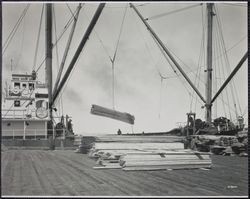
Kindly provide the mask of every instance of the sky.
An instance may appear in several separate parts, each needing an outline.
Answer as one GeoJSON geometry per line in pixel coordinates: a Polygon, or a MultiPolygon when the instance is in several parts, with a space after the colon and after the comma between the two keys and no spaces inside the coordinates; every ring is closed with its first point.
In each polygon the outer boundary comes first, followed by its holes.
{"type": "MultiPolygon", "coordinates": [[[[56,105],[58,112],[54,115],[67,114],[72,117],[75,134],[114,134],[120,128],[123,133],[132,133],[168,131],[186,122],[186,113],[191,111],[196,113],[196,118],[204,119],[205,111],[202,107],[203,103],[194,93],[183,77],[176,75],[136,13],[124,2],[106,4],[95,27],[79,57],[62,93],[61,98],[56,105]],[[121,26],[124,13],[125,17],[117,50],[117,57],[114,65],[115,81],[114,87],[115,92],[114,103],[116,111],[126,112],[135,116],[135,125],[131,125],[119,121],[90,114],[91,105],[95,104],[109,108],[113,108],[112,99],[112,66],[108,56],[113,57],[121,26]],[[159,73],[168,78],[161,81],[159,73]]],[[[150,17],[195,5],[195,7],[147,21],[158,36],[173,54],[180,65],[199,89],[201,93],[205,98],[205,86],[206,76],[204,72],[206,65],[204,53],[206,45],[202,45],[202,34],[206,31],[205,4],[201,5],[196,2],[160,2],[134,3],[144,18],[150,17]],[[196,74],[199,74],[200,81],[196,81],[196,74]]],[[[221,40],[216,18],[214,18],[214,47],[213,76],[215,80],[213,86],[213,94],[217,91],[225,79],[243,56],[247,50],[247,5],[243,3],[232,5],[225,2],[215,3],[216,15],[219,19],[224,39],[221,40]],[[227,51],[228,63],[224,56],[220,56],[223,52],[227,51]],[[222,49],[222,41],[223,41],[226,49],[222,49]]],[[[31,73],[33,66],[41,13],[43,3],[31,3],[31,4],[14,37],[3,55],[3,82],[11,78],[11,58],[13,73],[31,73]]],[[[234,85],[233,90],[228,86],[213,106],[213,119],[220,116],[226,116],[234,121],[236,117],[234,106],[236,102],[237,114],[243,114],[247,123],[247,62],[245,62],[234,78],[234,85]]],[[[65,66],[65,69],[69,64],[84,34],[99,3],[85,3],[81,10],[65,66]]],[[[26,6],[26,2],[15,2],[11,3],[3,2],[2,6],[3,28],[3,44],[26,6]]],[[[67,22],[79,3],[62,2],[54,4],[55,18],[54,26],[56,29],[57,37],[63,30],[67,22]]],[[[62,58],[70,30],[70,26],[59,41],[57,47],[53,49],[53,81],[55,82],[59,64],[62,58]]],[[[38,50],[36,68],[44,59],[45,40],[44,15],[43,18],[38,50]]],[[[42,83],[45,79],[45,68],[43,64],[38,72],[38,78],[42,83]]],[[[53,27],[53,44],[57,38],[53,27]]]]}

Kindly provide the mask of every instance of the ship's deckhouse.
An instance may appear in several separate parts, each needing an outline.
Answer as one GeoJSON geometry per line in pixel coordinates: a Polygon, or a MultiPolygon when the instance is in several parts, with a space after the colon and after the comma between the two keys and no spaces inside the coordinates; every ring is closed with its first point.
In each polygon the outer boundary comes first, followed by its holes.
{"type": "Polygon", "coordinates": [[[2,138],[21,139],[36,139],[38,138],[47,139],[47,122],[49,121],[48,108],[48,90],[45,84],[40,83],[36,78],[36,73],[33,71],[31,75],[25,74],[12,74],[12,78],[10,82],[6,84],[5,90],[5,94],[2,107],[2,138]]]}

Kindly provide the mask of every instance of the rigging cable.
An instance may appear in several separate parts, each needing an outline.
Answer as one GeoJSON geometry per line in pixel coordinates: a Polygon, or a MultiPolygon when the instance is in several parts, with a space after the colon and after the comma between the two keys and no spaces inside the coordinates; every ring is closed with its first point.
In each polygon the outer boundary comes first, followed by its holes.
{"type": "MultiPolygon", "coordinates": [[[[225,107],[225,103],[223,103],[224,101],[224,92],[221,93],[222,104],[224,112],[225,117],[227,118],[226,108],[225,107]]],[[[222,84],[221,78],[222,80],[221,75],[221,67],[218,68],[219,78],[219,82],[221,86],[222,84]]],[[[215,45],[216,49],[219,49],[218,45],[219,47],[219,45],[216,39],[215,42],[216,40],[215,45]]],[[[214,35],[217,36],[217,34],[214,35]]],[[[217,33],[216,31],[215,33],[217,33]]]]}
{"type": "Polygon", "coordinates": [[[21,57],[23,50],[24,37],[25,33],[25,23],[26,25],[25,21],[25,17],[23,20],[23,30],[22,34],[21,45],[19,55],[17,60],[16,67],[18,68],[21,57]]]}
{"type": "Polygon", "coordinates": [[[74,13],[74,16],[71,16],[68,21],[64,27],[64,28],[60,34],[60,35],[54,44],[53,47],[60,41],[66,31],[69,27],[73,21],[74,21],[77,10],[77,8],[74,13]]]}
{"type": "MultiPolygon", "coordinates": [[[[200,47],[200,52],[198,60],[198,68],[197,72],[195,76],[195,80],[194,84],[197,88],[198,90],[199,88],[199,84],[198,77],[200,78],[201,65],[200,63],[202,59],[202,56],[204,52],[204,47],[205,37],[204,33],[205,35],[204,24],[204,20],[203,22],[204,18],[203,7],[201,7],[201,12],[202,16],[201,20],[202,28],[202,35],[200,47]]],[[[192,111],[192,109],[194,97],[191,100],[190,107],[190,111],[192,111]]],[[[195,95],[195,106],[194,108],[196,112],[196,105],[197,99],[197,95],[195,95]]],[[[194,95],[194,90],[192,91],[193,95],[194,95]]]]}
{"type": "MultiPolygon", "coordinates": [[[[93,29],[93,31],[95,34],[97,38],[102,46],[110,61],[112,62],[112,60],[111,56],[110,56],[108,51],[106,47],[105,48],[104,44],[99,35],[95,29],[93,29]]],[[[85,12],[83,12],[89,22],[90,22],[90,18],[88,16],[85,12]]]]}
{"type": "Polygon", "coordinates": [[[161,114],[161,110],[162,98],[162,86],[163,80],[167,79],[167,77],[165,77],[159,72],[161,71],[158,71],[160,78],[161,83],[160,90],[160,98],[159,111],[159,115],[158,115],[160,119],[161,114]]]}
{"type": "Polygon", "coordinates": [[[36,45],[35,53],[33,65],[33,70],[35,70],[36,63],[37,59],[38,50],[40,37],[41,29],[41,27],[43,19],[44,6],[43,4],[41,14],[39,27],[37,40],[36,45]]]}
{"type": "MultiPolygon", "coordinates": [[[[60,35],[56,41],[53,45],[53,47],[58,44],[58,43],[66,31],[73,21],[74,17],[72,15],[70,18],[64,27],[64,28],[60,34],[60,35]]],[[[43,64],[46,60],[46,57],[44,57],[42,61],[38,67],[37,66],[36,72],[38,72],[43,64]]],[[[77,11],[76,9],[75,13],[75,15],[77,11]]]]}
{"type": "MultiPolygon", "coordinates": [[[[175,74],[177,74],[177,72],[167,56],[159,44],[151,33],[150,34],[151,36],[157,45],[167,61],[171,67],[175,74]]],[[[177,79],[178,77],[180,81],[181,82],[191,98],[192,95],[189,89],[186,87],[185,82],[183,82],[182,78],[181,80],[181,75],[176,75],[177,79]]],[[[181,59],[182,64],[183,62],[185,66],[186,65],[190,70],[190,66],[189,68],[181,59]]],[[[178,58],[175,54],[175,56],[180,60],[180,58],[178,58]]],[[[165,46],[167,49],[166,45],[165,46]]],[[[168,50],[170,51],[169,48],[168,50]]],[[[139,27],[138,25],[137,27],[139,27]]]]}
{"type": "MultiPolygon", "coordinates": [[[[220,27],[218,22],[217,25],[218,29],[216,29],[216,32],[217,38],[219,42],[219,49],[220,47],[219,52],[220,50],[222,51],[224,50],[223,45],[223,38],[221,34],[220,33],[220,27]]],[[[226,62],[226,56],[225,58],[224,56],[225,59],[220,59],[222,68],[223,75],[223,79],[225,82],[226,76],[225,71],[224,67],[225,69],[225,64],[224,66],[223,61],[224,60],[224,62],[226,62]]],[[[225,88],[226,95],[227,101],[230,105],[229,100],[228,88],[225,88]]],[[[229,112],[230,120],[232,120],[232,117],[231,112],[232,111],[228,110],[229,112]]],[[[233,99],[235,105],[235,101],[234,96],[233,94],[233,99]]],[[[225,63],[226,64],[228,65],[229,68],[229,63],[225,63]]],[[[216,17],[218,14],[216,11],[217,14],[216,17]]]]}
{"type": "Polygon", "coordinates": [[[72,11],[68,4],[66,2],[66,5],[68,8],[73,17],[75,18],[75,15],[72,11]]]}
{"type": "Polygon", "coordinates": [[[8,47],[14,36],[22,20],[26,14],[28,9],[29,9],[30,5],[31,4],[28,4],[23,11],[17,22],[10,33],[5,42],[3,46],[3,50],[2,55],[3,55],[8,47]]]}
{"type": "MultiPolygon", "coordinates": [[[[52,9],[53,15],[54,28],[55,34],[55,40],[57,40],[57,32],[56,19],[55,8],[53,5],[52,9]]],[[[54,45],[56,46],[56,55],[57,71],[58,73],[59,67],[59,56],[58,49],[58,45],[54,45]]],[[[61,110],[62,98],[60,98],[59,101],[59,115],[61,115],[61,112],[60,114],[61,110]]]]}
{"type": "Polygon", "coordinates": [[[247,5],[238,4],[234,3],[221,3],[224,5],[239,6],[247,8],[247,5]]]}
{"type": "MultiPolygon", "coordinates": [[[[217,17],[216,17],[219,29],[219,32],[221,36],[222,40],[223,51],[225,56],[226,64],[227,64],[230,71],[228,71],[228,76],[229,74],[231,70],[231,69],[227,53],[226,52],[225,42],[223,36],[222,26],[219,13],[217,9],[216,10],[216,6],[215,9],[217,13],[217,17]]],[[[235,105],[235,101],[238,100],[237,101],[241,115],[242,113],[239,100],[237,92],[237,88],[236,90],[234,80],[233,78],[230,83],[230,87],[234,102],[235,105]],[[236,96],[236,100],[235,99],[234,93],[235,91],[236,96]],[[234,90],[233,89],[234,86],[234,90]]]]}
{"type": "Polygon", "coordinates": [[[165,16],[175,13],[189,9],[202,5],[202,3],[198,4],[197,4],[190,6],[189,6],[179,9],[165,13],[160,14],[150,17],[144,19],[146,20],[150,20],[165,16]]]}

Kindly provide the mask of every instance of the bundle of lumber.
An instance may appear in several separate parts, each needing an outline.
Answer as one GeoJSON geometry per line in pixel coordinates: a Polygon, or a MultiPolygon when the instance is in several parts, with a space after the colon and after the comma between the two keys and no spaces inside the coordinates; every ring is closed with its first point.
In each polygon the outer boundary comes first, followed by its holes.
{"type": "Polygon", "coordinates": [[[135,120],[134,116],[128,113],[124,112],[120,112],[110,109],[100,106],[96,105],[92,105],[91,112],[91,114],[93,114],[110,118],[122,121],[130,124],[134,124],[134,120],[135,120]]]}
{"type": "Polygon", "coordinates": [[[195,153],[191,151],[187,151],[180,153],[173,152],[169,152],[157,154],[144,154],[140,155],[136,154],[128,154],[120,157],[120,165],[124,166],[123,167],[123,170],[129,171],[134,170],[155,170],[176,169],[183,169],[206,168],[210,168],[211,166],[211,160],[209,154],[205,153],[206,154],[196,153],[195,153]]]}
{"type": "MultiPolygon", "coordinates": [[[[183,141],[183,137],[177,136],[162,135],[158,136],[154,135],[155,136],[133,135],[98,135],[96,136],[95,137],[95,142],[117,142],[136,143],[150,143],[148,142],[160,143],[179,142],[183,141]]],[[[84,137],[83,138],[84,140],[84,137]]]]}
{"type": "Polygon", "coordinates": [[[135,143],[117,142],[110,142],[112,143],[106,142],[95,142],[92,147],[92,149],[97,150],[138,150],[173,150],[184,149],[184,144],[180,142],[166,143],[155,143],[151,142],[147,143],[135,143]]]}
{"type": "Polygon", "coordinates": [[[126,171],[145,170],[155,170],[178,169],[183,169],[206,168],[211,168],[212,161],[211,163],[210,153],[200,152],[195,151],[188,149],[184,149],[184,144],[179,142],[167,143],[135,143],[113,142],[95,142],[89,153],[89,157],[97,159],[95,169],[122,169],[126,171]]]}

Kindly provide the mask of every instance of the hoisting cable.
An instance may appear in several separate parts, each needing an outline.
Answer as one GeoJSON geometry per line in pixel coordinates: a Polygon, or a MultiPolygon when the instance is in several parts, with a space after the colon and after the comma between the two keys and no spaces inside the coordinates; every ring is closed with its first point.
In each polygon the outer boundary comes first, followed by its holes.
{"type": "Polygon", "coordinates": [[[31,4],[28,4],[23,11],[17,22],[13,28],[9,35],[4,43],[3,48],[2,46],[3,50],[2,54],[3,56],[5,52],[13,38],[19,26],[20,25],[22,20],[26,14],[28,9],[29,9],[30,5],[31,4]]]}
{"type": "Polygon", "coordinates": [[[160,100],[159,109],[159,113],[158,117],[160,118],[161,114],[161,110],[162,100],[162,86],[163,80],[167,79],[167,77],[163,76],[158,69],[158,75],[159,73],[161,83],[160,90],[160,100]]]}
{"type": "Polygon", "coordinates": [[[115,87],[114,89],[115,83],[115,79],[114,66],[117,53],[120,40],[121,36],[121,35],[123,28],[124,23],[127,10],[128,6],[128,3],[127,6],[126,5],[125,10],[123,16],[121,25],[119,33],[118,38],[116,45],[114,55],[113,53],[113,57],[111,61],[112,65],[112,102],[113,108],[115,111],[115,87]]]}
{"type": "MultiPolygon", "coordinates": [[[[95,34],[97,38],[102,46],[110,61],[112,62],[112,60],[111,56],[110,56],[108,51],[106,47],[105,48],[104,44],[99,35],[95,29],[93,29],[93,31],[95,34]]],[[[84,12],[83,12],[87,19],[90,21],[90,20],[86,13],[84,12]]]]}
{"type": "Polygon", "coordinates": [[[144,19],[146,20],[150,20],[158,18],[172,14],[182,11],[193,8],[199,6],[200,6],[203,4],[202,3],[194,5],[179,9],[165,13],[160,14],[150,17],[144,19]]]}
{"type": "Polygon", "coordinates": [[[43,3],[41,14],[39,26],[38,35],[36,43],[36,46],[34,59],[33,66],[33,70],[35,70],[36,63],[37,59],[38,50],[40,37],[41,29],[42,21],[43,19],[44,5],[43,3]]]}

